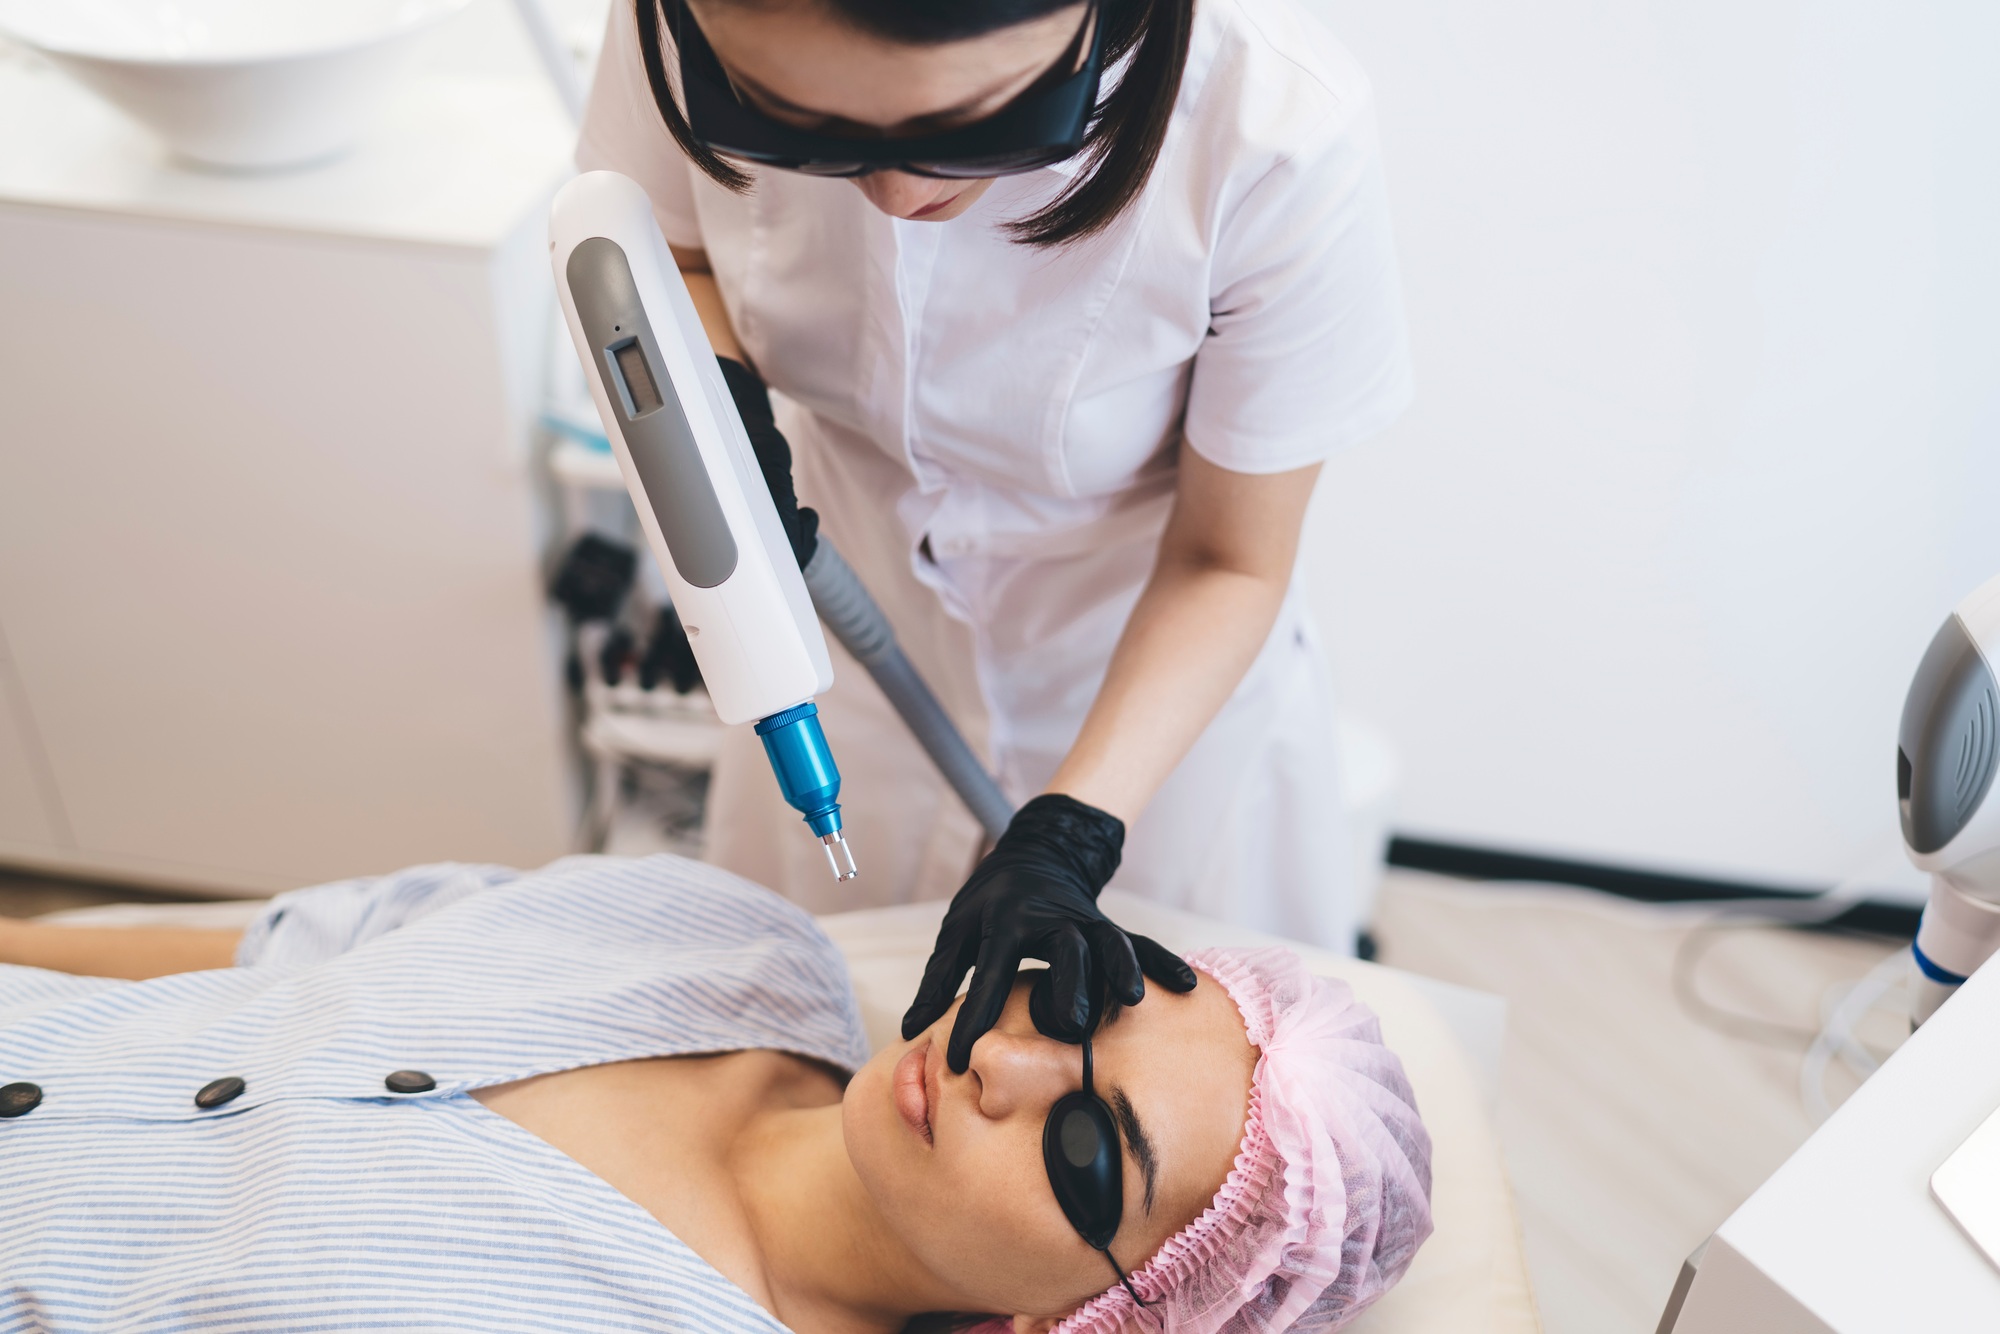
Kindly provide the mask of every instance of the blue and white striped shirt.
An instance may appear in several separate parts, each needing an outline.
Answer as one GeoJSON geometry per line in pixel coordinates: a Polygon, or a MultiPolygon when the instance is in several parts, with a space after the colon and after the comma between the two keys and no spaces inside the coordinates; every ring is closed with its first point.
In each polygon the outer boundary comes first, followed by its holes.
{"type": "Polygon", "coordinates": [[[868,1051],[842,957],[805,912],[729,874],[680,858],[572,858],[529,874],[494,867],[436,866],[298,891],[278,898],[246,934],[234,968],[131,983],[0,965],[0,1083],[30,1081],[44,1092],[40,1106],[0,1125],[0,1330],[329,1330],[333,1329],[777,1331],[783,1327],[634,1203],[558,1151],[466,1095],[480,1087],[614,1060],[759,1048],[783,1050],[852,1070],[868,1051]],[[244,1080],[242,1095],[208,1111],[195,1106],[196,1090],[227,1075],[244,1080]],[[405,1069],[436,1079],[430,1092],[392,1094],[384,1077],[405,1069]]]}

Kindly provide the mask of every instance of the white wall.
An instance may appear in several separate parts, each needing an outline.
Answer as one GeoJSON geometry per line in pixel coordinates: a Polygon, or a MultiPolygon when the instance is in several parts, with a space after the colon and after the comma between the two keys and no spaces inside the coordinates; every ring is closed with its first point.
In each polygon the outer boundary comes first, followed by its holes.
{"type": "MultiPolygon", "coordinates": [[[[488,75],[501,74],[541,77],[542,66],[526,36],[514,0],[471,0],[466,9],[438,28],[429,43],[424,63],[432,69],[488,75]]],[[[594,63],[595,53],[600,45],[611,0],[537,0],[561,40],[581,56],[586,67],[594,63]]],[[[617,0],[621,6],[629,6],[630,0],[617,0]]]]}
{"type": "Polygon", "coordinates": [[[1321,10],[1376,80],[1420,378],[1418,406],[1390,434],[1328,467],[1306,557],[1348,704],[1395,737],[1407,773],[1400,828],[1425,835],[1703,873],[1805,883],[1895,872],[1892,750],[1903,690],[1929,636],[1957,599],[2000,567],[2000,8],[1987,1],[1583,0],[1322,0],[1321,10]]]}

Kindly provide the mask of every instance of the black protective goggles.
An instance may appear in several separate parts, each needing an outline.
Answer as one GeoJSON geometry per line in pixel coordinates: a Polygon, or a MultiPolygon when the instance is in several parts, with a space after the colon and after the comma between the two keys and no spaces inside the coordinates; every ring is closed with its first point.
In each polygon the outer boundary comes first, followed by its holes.
{"type": "Polygon", "coordinates": [[[1122,1218],[1123,1188],[1123,1152],[1112,1109],[1094,1093],[1092,1046],[1087,1036],[1082,1040],[1083,1089],[1064,1095],[1053,1104],[1043,1130],[1043,1156],[1051,1187],[1066,1217],[1085,1241],[1103,1255],[1134,1301],[1146,1306],[1109,1250],[1122,1218]]]}
{"type": "Polygon", "coordinates": [[[764,166],[828,177],[855,177],[886,170],[947,179],[979,179],[1027,172],[1064,160],[1081,149],[1099,91],[1104,29],[1096,0],[1091,0],[1075,40],[1044,77],[993,115],[955,129],[931,135],[895,138],[858,138],[821,134],[796,127],[756,110],[740,98],[684,0],[666,0],[680,62],[682,97],[692,135],[715,153],[764,166]]]}

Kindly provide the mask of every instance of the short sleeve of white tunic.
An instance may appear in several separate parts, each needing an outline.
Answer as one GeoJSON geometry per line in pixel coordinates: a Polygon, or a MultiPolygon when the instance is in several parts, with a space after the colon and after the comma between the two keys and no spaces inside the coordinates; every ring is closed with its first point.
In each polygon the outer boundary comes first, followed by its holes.
{"type": "MultiPolygon", "coordinates": [[[[1040,347],[1119,339],[1125,347],[1084,352],[1085,383],[1071,389],[1083,404],[1094,388],[1111,415],[1143,438],[1125,485],[1152,470],[1140,463],[1176,432],[1205,457],[1231,470],[1263,474],[1305,466],[1382,429],[1408,405],[1412,390],[1405,325],[1370,84],[1345,49],[1293,0],[1200,0],[1181,99],[1146,193],[1089,249],[1134,310],[1108,305],[1009,310],[992,335],[1040,347]],[[1129,410],[1153,394],[1149,410],[1129,410]]],[[[690,165],[661,125],[641,65],[629,6],[615,7],[578,152],[580,167],[623,171],[647,189],[668,241],[730,256],[743,251],[738,239],[705,234],[727,210],[702,201],[720,189],[690,165]]],[[[878,440],[896,424],[871,420],[867,403],[816,405],[812,374],[766,364],[773,382],[841,420],[863,423],[878,440]]],[[[716,269],[727,299],[752,286],[723,262],[716,269]]],[[[817,340],[773,339],[785,347],[827,345],[830,358],[845,341],[822,329],[817,340]]],[[[1044,195],[1019,196],[1039,203],[1066,182],[1065,168],[1054,168],[1044,195]]],[[[982,405],[970,384],[963,393],[928,396],[982,405]]],[[[1064,290],[1088,289],[1090,274],[1070,272],[1064,290]]],[[[950,439],[916,445],[950,456],[950,439]]],[[[757,190],[792,191],[790,183],[759,181],[757,190]]],[[[827,265],[851,264],[851,257],[830,250],[827,265]]],[[[1115,490],[1122,478],[1087,467],[1115,490]]],[[[952,434],[932,423],[921,432],[933,438],[952,434]]]]}
{"type": "Polygon", "coordinates": [[[1408,405],[1412,388],[1396,257],[1378,147],[1371,91],[1360,71],[1321,26],[1289,4],[1244,4],[1239,12],[1263,40],[1246,42],[1241,60],[1218,63],[1203,91],[1211,107],[1229,109],[1243,143],[1233,150],[1265,166],[1251,178],[1229,174],[1209,269],[1210,336],[1194,358],[1184,429],[1187,442],[1212,461],[1234,470],[1263,473],[1303,466],[1383,429],[1408,405]]]}

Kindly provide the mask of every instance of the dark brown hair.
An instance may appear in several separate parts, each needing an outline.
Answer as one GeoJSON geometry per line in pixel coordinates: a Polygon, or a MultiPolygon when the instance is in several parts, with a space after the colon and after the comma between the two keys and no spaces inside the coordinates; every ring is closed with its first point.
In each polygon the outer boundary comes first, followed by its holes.
{"type": "MultiPolygon", "coordinates": [[[[1113,91],[1099,100],[1078,155],[1080,169],[1070,185],[1046,208],[1006,226],[1016,241],[1035,246],[1057,246],[1100,232],[1138,197],[1157,159],[1179,90],[1190,39],[1194,0],[1099,0],[1098,21],[1104,24],[1103,64],[1109,70],[1129,54],[1131,60],[1113,91]]],[[[824,5],[859,29],[893,40],[922,46],[977,36],[1074,5],[1078,0],[810,0],[824,5]]],[[[669,133],[696,166],[721,186],[740,193],[749,190],[753,178],[695,139],[667,78],[658,0],[634,0],[640,51],[654,100],[669,133]]]]}

